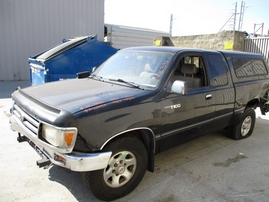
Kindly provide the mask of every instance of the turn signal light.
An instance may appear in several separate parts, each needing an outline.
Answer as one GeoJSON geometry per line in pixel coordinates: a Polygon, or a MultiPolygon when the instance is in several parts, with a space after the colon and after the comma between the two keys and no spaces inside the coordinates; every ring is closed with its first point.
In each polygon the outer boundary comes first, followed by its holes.
{"type": "Polygon", "coordinates": [[[65,135],[65,141],[67,146],[70,146],[74,135],[73,133],[68,133],[66,134],[65,135]]]}

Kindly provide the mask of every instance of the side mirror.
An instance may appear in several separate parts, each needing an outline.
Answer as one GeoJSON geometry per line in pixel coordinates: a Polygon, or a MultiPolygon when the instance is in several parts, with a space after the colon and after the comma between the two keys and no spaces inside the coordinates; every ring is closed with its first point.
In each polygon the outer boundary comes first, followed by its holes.
{"type": "Polygon", "coordinates": [[[92,74],[97,68],[97,67],[93,67],[92,70],[92,74]]]}
{"type": "Polygon", "coordinates": [[[81,79],[81,78],[85,78],[90,76],[90,72],[88,71],[84,71],[86,72],[80,72],[76,74],[76,78],[81,79]]]}
{"type": "Polygon", "coordinates": [[[172,84],[171,91],[173,93],[184,95],[187,93],[187,86],[186,82],[178,80],[177,80],[173,82],[175,83],[172,84]]]}

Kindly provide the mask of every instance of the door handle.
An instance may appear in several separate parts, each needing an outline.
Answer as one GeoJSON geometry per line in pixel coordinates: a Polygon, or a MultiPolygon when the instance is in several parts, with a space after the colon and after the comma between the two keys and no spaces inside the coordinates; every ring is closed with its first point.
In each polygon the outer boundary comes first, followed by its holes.
{"type": "Polygon", "coordinates": [[[213,94],[208,94],[204,97],[207,99],[211,99],[212,95],[213,94]]]}

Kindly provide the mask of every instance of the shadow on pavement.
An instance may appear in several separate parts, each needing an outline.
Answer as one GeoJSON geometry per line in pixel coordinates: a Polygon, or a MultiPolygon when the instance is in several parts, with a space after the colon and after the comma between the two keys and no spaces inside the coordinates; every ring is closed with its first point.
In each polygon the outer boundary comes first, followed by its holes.
{"type": "Polygon", "coordinates": [[[93,196],[90,192],[84,185],[81,178],[81,174],[79,172],[75,172],[68,170],[67,169],[55,166],[52,166],[49,170],[49,175],[50,173],[49,180],[50,180],[61,184],[66,187],[79,202],[89,202],[87,201],[96,202],[100,202],[100,200],[99,200],[93,196]]]}

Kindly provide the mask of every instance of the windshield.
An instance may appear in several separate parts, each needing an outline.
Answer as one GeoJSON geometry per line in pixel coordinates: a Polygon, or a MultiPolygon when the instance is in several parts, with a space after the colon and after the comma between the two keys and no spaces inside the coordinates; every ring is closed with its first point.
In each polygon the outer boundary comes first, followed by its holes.
{"type": "Polygon", "coordinates": [[[172,54],[168,53],[156,52],[141,51],[133,50],[124,50],[118,52],[106,61],[93,72],[93,75],[100,77],[104,80],[108,80],[118,82],[129,83],[137,85],[143,88],[156,88],[156,87],[161,79],[164,72],[169,64],[170,60],[171,60],[172,54]]]}

